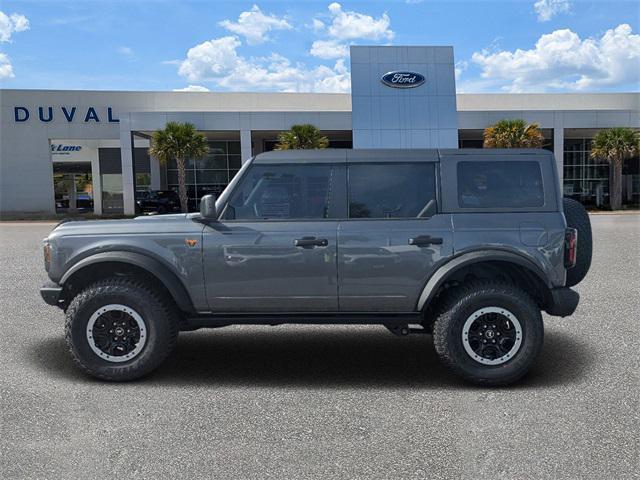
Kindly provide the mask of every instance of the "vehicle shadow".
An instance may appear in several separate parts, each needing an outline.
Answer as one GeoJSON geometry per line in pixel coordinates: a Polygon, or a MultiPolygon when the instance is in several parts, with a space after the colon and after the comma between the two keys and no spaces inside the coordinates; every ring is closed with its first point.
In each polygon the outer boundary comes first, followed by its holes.
{"type": "MultiPolygon", "coordinates": [[[[394,336],[380,328],[372,327],[333,328],[329,327],[231,327],[224,329],[181,333],[175,350],[158,370],[139,382],[144,382],[146,386],[195,386],[202,385],[240,387],[378,388],[411,389],[470,389],[477,388],[462,381],[445,369],[438,360],[429,335],[394,336]]],[[[510,387],[516,389],[541,388],[578,382],[588,371],[594,361],[587,348],[568,334],[553,331],[546,336],[544,349],[532,371],[521,381],[510,387]]],[[[32,358],[38,368],[47,370],[49,374],[77,381],[97,382],[84,375],[76,368],[68,354],[62,338],[44,340],[32,351],[32,358]]]]}

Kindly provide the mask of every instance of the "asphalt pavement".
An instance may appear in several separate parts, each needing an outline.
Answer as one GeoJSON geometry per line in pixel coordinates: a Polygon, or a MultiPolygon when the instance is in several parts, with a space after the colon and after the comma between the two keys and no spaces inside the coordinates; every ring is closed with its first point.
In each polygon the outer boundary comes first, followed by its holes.
{"type": "Polygon", "coordinates": [[[586,280],[578,286],[582,299],[575,316],[564,319],[545,316],[545,346],[536,366],[524,380],[508,388],[480,388],[465,384],[440,366],[429,335],[397,337],[377,326],[325,326],[231,327],[180,334],[176,350],[160,369],[144,380],[123,384],[105,383],[89,378],[76,369],[64,345],[62,312],[43,303],[37,291],[45,279],[40,242],[54,224],[40,223],[0,223],[0,296],[1,370],[0,477],[7,478],[293,478],[476,478],[623,479],[638,478],[640,455],[640,215],[598,215],[592,217],[595,247],[593,266],[586,280]]]}

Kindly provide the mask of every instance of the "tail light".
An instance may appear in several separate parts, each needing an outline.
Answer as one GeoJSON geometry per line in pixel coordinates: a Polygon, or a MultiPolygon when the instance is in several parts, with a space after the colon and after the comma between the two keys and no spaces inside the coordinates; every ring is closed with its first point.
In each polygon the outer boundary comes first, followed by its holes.
{"type": "Polygon", "coordinates": [[[572,228],[567,228],[565,232],[564,255],[564,260],[565,268],[572,268],[576,265],[577,251],[577,230],[572,228]]]}

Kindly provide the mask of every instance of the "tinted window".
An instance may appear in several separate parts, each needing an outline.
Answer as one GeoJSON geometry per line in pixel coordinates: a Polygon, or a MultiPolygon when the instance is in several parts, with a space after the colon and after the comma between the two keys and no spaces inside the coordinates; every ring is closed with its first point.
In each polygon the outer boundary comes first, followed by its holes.
{"type": "Polygon", "coordinates": [[[433,163],[394,163],[392,164],[353,164],[348,167],[349,189],[349,218],[410,218],[431,216],[435,211],[435,169],[433,163]]]}
{"type": "Polygon", "coordinates": [[[241,220],[260,219],[317,219],[336,218],[343,215],[344,194],[345,184],[344,167],[332,165],[256,165],[251,167],[234,192],[229,202],[224,218],[241,220]]]}
{"type": "Polygon", "coordinates": [[[520,161],[516,162],[502,161],[471,161],[458,163],[457,169],[458,185],[458,198],[459,206],[463,208],[489,208],[512,207],[519,208],[544,206],[544,196],[541,172],[538,162],[520,161]]]}

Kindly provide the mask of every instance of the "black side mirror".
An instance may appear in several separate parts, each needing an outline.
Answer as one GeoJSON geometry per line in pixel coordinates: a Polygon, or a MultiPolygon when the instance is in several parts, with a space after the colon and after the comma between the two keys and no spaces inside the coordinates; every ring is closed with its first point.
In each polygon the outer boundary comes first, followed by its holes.
{"type": "Polygon", "coordinates": [[[203,219],[208,220],[217,220],[216,200],[216,196],[211,194],[207,194],[201,198],[200,207],[200,214],[203,219]]]}

